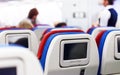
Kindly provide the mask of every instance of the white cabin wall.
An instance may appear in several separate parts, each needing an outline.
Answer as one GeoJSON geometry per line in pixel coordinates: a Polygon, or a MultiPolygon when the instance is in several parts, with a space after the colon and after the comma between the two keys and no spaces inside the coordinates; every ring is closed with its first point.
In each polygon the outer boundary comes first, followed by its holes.
{"type": "Polygon", "coordinates": [[[81,28],[86,31],[90,26],[91,28],[92,23],[96,21],[97,19],[98,13],[103,7],[100,5],[99,4],[100,0],[91,0],[93,1],[89,0],[47,0],[50,1],[55,1],[61,3],[62,3],[62,7],[61,7],[63,18],[63,20],[65,23],[66,21],[69,26],[77,26],[81,28]]]}
{"type": "Polygon", "coordinates": [[[98,17],[99,14],[103,9],[104,8],[102,4],[101,5],[102,0],[93,0],[95,1],[90,1],[90,7],[92,7],[88,10],[91,12],[90,16],[91,16],[90,20],[92,23],[96,21],[98,17]]]}
{"type": "Polygon", "coordinates": [[[98,15],[98,11],[101,9],[99,5],[98,4],[99,1],[97,0],[91,0],[93,1],[89,0],[64,0],[65,3],[63,7],[64,7],[63,14],[65,16],[64,20],[65,19],[68,24],[69,25],[73,25],[78,26],[84,30],[86,31],[90,26],[91,28],[92,23],[97,19],[96,16],[98,15]],[[73,13],[75,12],[77,16],[75,17],[73,17],[73,13]]]}
{"type": "Polygon", "coordinates": [[[63,3],[63,18],[65,22],[67,22],[68,25],[76,26],[80,26],[78,27],[85,29],[83,28],[88,26],[88,19],[89,15],[87,14],[88,10],[88,2],[85,1],[87,0],[64,0],[63,3]]]}

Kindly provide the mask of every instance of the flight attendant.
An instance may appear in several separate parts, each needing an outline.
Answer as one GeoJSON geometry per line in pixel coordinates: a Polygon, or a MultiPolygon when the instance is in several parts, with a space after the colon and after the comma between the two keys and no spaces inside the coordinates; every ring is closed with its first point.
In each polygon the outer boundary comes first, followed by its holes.
{"type": "MultiPolygon", "coordinates": [[[[96,25],[94,26],[98,25],[96,26],[110,26],[115,27],[116,26],[117,18],[118,20],[118,15],[115,9],[113,8],[114,0],[103,0],[103,1],[102,5],[103,4],[105,8],[102,12],[100,12],[98,19],[99,20],[95,23],[96,25]]],[[[94,25],[94,24],[93,23],[93,25],[94,25]]]]}

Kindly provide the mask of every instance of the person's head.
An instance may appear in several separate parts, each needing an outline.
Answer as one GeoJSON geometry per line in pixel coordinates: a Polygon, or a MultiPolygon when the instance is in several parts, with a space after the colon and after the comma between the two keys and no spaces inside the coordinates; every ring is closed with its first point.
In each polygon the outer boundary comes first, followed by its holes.
{"type": "Polygon", "coordinates": [[[18,28],[19,28],[32,29],[34,27],[32,23],[27,20],[23,20],[19,23],[18,28]]]}
{"type": "Polygon", "coordinates": [[[14,43],[21,46],[22,46],[26,48],[28,48],[28,38],[21,38],[14,43]]]}
{"type": "Polygon", "coordinates": [[[103,4],[106,8],[107,5],[113,5],[115,0],[103,0],[103,4]]]}
{"type": "Polygon", "coordinates": [[[30,19],[36,19],[36,18],[39,13],[37,9],[36,8],[32,8],[29,12],[28,17],[30,19]]]}
{"type": "Polygon", "coordinates": [[[68,25],[64,22],[61,22],[57,24],[56,23],[55,27],[63,27],[68,25]]]}

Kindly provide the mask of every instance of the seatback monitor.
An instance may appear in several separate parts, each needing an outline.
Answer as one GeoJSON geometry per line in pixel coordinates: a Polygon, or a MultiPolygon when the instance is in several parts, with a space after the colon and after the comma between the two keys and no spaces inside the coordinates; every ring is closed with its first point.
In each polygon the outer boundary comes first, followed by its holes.
{"type": "MultiPolygon", "coordinates": [[[[2,58],[4,59],[1,58],[0,63],[0,75],[24,75],[24,66],[25,66],[23,62],[24,61],[22,61],[19,59],[12,58],[14,59],[10,58],[4,58],[6,59],[2,58]]],[[[9,54],[9,53],[8,52],[8,54],[9,54]]]]}
{"type": "Polygon", "coordinates": [[[115,57],[116,59],[120,59],[120,36],[116,36],[115,39],[115,57]]]}
{"type": "Polygon", "coordinates": [[[89,60],[89,50],[90,44],[89,43],[89,39],[77,39],[73,40],[67,39],[69,40],[63,40],[61,41],[61,45],[60,52],[61,50],[60,54],[61,52],[60,57],[60,66],[63,67],[69,67],[73,66],[84,65],[88,64],[89,60]]]}
{"type": "Polygon", "coordinates": [[[87,57],[87,42],[82,42],[84,43],[74,43],[64,44],[64,60],[69,60],[78,59],[82,59],[87,57]]]}
{"type": "Polygon", "coordinates": [[[30,48],[30,38],[29,34],[7,34],[6,37],[6,43],[10,45],[10,44],[14,44],[22,46],[26,48],[30,48]]]}
{"type": "Polygon", "coordinates": [[[17,75],[16,67],[10,67],[8,68],[0,68],[0,75],[17,75]]]}

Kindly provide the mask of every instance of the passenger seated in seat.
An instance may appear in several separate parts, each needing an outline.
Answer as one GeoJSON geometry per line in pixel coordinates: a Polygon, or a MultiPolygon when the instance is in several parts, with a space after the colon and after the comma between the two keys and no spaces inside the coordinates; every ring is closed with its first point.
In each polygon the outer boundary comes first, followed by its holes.
{"type": "Polygon", "coordinates": [[[26,48],[28,48],[28,38],[21,38],[14,43],[21,46],[22,46],[26,48]]]}
{"type": "Polygon", "coordinates": [[[20,22],[18,26],[18,28],[19,28],[32,29],[34,27],[32,23],[29,22],[31,21],[25,20],[24,20],[20,22]]]}
{"type": "Polygon", "coordinates": [[[60,22],[60,23],[55,24],[55,27],[63,27],[68,25],[64,22],[60,22]]]}

